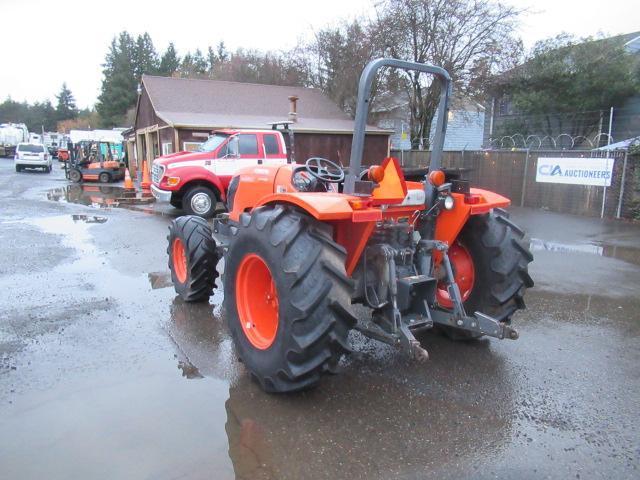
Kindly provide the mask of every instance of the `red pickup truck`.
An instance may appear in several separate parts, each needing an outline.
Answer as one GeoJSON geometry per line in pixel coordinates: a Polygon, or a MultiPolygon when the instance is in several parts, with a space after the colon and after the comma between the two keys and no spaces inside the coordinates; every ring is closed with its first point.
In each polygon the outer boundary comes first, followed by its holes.
{"type": "Polygon", "coordinates": [[[152,167],[152,193],[157,200],[170,202],[172,206],[183,210],[188,214],[209,218],[215,214],[217,201],[226,202],[226,193],[229,183],[238,170],[245,167],[262,164],[270,165],[287,163],[287,153],[283,135],[277,130],[218,130],[194,152],[183,152],[162,156],[154,160],[152,167]]]}

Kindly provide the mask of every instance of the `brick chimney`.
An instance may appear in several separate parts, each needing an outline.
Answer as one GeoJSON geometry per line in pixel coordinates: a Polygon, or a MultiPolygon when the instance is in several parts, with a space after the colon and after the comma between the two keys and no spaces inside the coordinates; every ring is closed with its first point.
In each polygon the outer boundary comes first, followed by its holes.
{"type": "Polygon", "coordinates": [[[298,96],[293,95],[288,97],[290,103],[289,120],[293,122],[297,122],[297,102],[299,98],[298,96]]]}

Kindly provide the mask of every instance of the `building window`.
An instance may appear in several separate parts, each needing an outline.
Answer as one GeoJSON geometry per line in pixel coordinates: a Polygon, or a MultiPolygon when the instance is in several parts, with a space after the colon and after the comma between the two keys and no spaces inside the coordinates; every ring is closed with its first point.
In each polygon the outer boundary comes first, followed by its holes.
{"type": "Polygon", "coordinates": [[[162,143],[162,155],[168,155],[173,153],[173,146],[171,142],[166,142],[168,143],[162,143]]]}
{"type": "Polygon", "coordinates": [[[513,114],[512,110],[512,106],[510,98],[506,95],[504,95],[499,99],[498,106],[498,116],[505,116],[513,114]]]}
{"type": "Polygon", "coordinates": [[[279,154],[279,148],[278,141],[276,135],[272,134],[264,134],[263,138],[265,150],[266,155],[275,155],[279,154]]]}
{"type": "Polygon", "coordinates": [[[196,151],[201,144],[203,143],[201,142],[185,142],[187,141],[183,142],[184,148],[184,150],[191,152],[196,151]]]}
{"type": "Polygon", "coordinates": [[[240,134],[239,137],[239,151],[240,155],[257,155],[258,153],[257,135],[253,134],[240,134]]]}

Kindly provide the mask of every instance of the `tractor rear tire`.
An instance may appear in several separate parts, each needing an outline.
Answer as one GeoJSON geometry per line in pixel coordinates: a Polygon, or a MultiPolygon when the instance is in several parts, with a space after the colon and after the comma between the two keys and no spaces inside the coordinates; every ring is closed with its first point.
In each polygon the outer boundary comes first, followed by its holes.
{"type": "Polygon", "coordinates": [[[167,252],[169,257],[169,266],[175,290],[185,302],[208,301],[215,287],[215,281],[218,276],[217,267],[219,257],[209,224],[204,219],[194,216],[182,216],[172,221],[169,227],[168,244],[167,252]]]}
{"type": "Polygon", "coordinates": [[[239,357],[263,389],[268,392],[288,392],[302,390],[316,385],[324,373],[333,372],[343,353],[349,351],[347,334],[356,322],[350,311],[350,301],[354,285],[345,272],[346,250],[332,239],[330,227],[288,206],[266,206],[241,215],[238,227],[234,232],[225,259],[224,288],[224,303],[227,320],[239,357]]]}
{"type": "MultiPolygon", "coordinates": [[[[466,312],[470,315],[477,311],[490,315],[502,322],[510,323],[512,315],[518,310],[526,308],[523,297],[527,288],[533,287],[534,283],[528,273],[528,265],[534,258],[524,240],[524,232],[508,218],[508,213],[501,209],[494,209],[489,214],[472,216],[464,227],[458,240],[469,253],[473,262],[475,280],[470,294],[463,304],[466,312]]],[[[464,340],[478,338],[483,335],[445,326],[438,327],[449,337],[454,340],[464,340]]]]}

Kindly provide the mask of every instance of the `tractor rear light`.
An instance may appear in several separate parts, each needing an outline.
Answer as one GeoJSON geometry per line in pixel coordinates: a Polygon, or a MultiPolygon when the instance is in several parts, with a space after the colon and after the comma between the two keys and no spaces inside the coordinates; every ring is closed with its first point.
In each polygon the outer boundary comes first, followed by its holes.
{"type": "Polygon", "coordinates": [[[428,176],[428,179],[431,184],[435,187],[439,187],[445,183],[446,177],[445,179],[445,174],[443,171],[439,170],[435,170],[431,172],[430,172],[428,176]]]}
{"type": "Polygon", "coordinates": [[[451,210],[453,209],[455,205],[455,201],[453,197],[449,195],[444,198],[444,202],[443,202],[445,210],[451,210]]]}
{"type": "Polygon", "coordinates": [[[368,179],[376,183],[381,183],[384,178],[385,171],[383,167],[381,166],[371,166],[368,171],[368,179]]]}
{"type": "Polygon", "coordinates": [[[180,182],[180,177],[169,176],[171,177],[167,177],[166,184],[169,186],[175,186],[179,184],[180,182]]]}
{"type": "Polygon", "coordinates": [[[366,209],[370,207],[371,203],[369,200],[359,199],[352,199],[348,201],[350,205],[353,210],[362,210],[366,209]]]}
{"type": "Polygon", "coordinates": [[[473,205],[481,203],[482,198],[480,195],[474,194],[468,194],[470,195],[465,195],[464,200],[465,198],[465,203],[473,205]]]}

